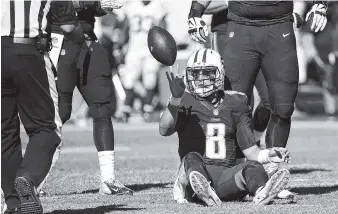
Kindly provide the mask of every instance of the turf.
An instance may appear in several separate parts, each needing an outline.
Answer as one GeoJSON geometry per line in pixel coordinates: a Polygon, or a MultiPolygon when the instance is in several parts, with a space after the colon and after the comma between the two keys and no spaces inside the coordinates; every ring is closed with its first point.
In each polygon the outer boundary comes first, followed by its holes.
{"type": "MultiPolygon", "coordinates": [[[[179,164],[179,160],[177,152],[177,136],[163,137],[159,135],[157,124],[137,124],[131,125],[115,124],[116,156],[116,173],[119,180],[135,191],[134,196],[103,196],[98,193],[99,183],[99,171],[96,150],[92,140],[92,132],[90,127],[82,128],[64,127],[63,132],[64,146],[58,163],[54,169],[45,189],[48,195],[41,198],[45,213],[93,213],[184,213],[291,213],[338,213],[338,165],[337,161],[338,147],[338,123],[321,121],[306,122],[297,120],[293,125],[288,147],[292,155],[291,164],[284,166],[292,172],[289,187],[293,192],[297,193],[296,200],[292,201],[282,200],[275,200],[273,204],[265,206],[255,206],[250,199],[242,202],[231,202],[223,203],[221,207],[208,208],[198,204],[176,204],[172,198],[172,188],[179,164]]],[[[27,137],[23,137],[23,141],[27,141],[27,137]]]]}

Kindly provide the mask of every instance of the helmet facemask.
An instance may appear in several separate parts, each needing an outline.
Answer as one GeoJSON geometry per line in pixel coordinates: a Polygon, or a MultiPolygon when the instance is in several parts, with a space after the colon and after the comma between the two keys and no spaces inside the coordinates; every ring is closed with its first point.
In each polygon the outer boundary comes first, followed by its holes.
{"type": "Polygon", "coordinates": [[[199,97],[206,97],[215,92],[221,89],[221,88],[223,84],[223,77],[217,66],[196,66],[192,67],[187,67],[186,70],[186,76],[187,88],[192,95],[199,97]]]}

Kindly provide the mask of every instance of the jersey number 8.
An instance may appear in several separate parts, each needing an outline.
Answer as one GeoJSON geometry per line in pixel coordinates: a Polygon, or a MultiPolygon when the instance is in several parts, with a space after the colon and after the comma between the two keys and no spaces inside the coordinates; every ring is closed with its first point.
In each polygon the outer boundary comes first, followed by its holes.
{"type": "Polygon", "coordinates": [[[226,157],[225,128],[225,124],[221,123],[209,123],[207,124],[206,133],[206,142],[205,153],[206,157],[213,159],[223,159],[226,157]]]}

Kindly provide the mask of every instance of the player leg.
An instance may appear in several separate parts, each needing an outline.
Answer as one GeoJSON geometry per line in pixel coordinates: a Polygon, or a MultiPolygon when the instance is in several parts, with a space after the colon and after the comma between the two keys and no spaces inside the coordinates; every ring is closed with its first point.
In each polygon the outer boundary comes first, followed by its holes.
{"type": "Polygon", "coordinates": [[[112,114],[111,101],[113,89],[112,78],[112,74],[110,68],[106,50],[98,43],[93,42],[91,55],[85,58],[82,69],[80,71],[80,77],[77,84],[80,91],[87,103],[93,119],[93,130],[94,142],[98,152],[101,176],[101,183],[100,194],[130,194],[133,192],[121,184],[115,179],[115,164],[114,141],[114,132],[111,118],[112,114]]]}
{"type": "Polygon", "coordinates": [[[208,205],[208,206],[219,205],[221,204],[221,202],[215,191],[211,186],[210,183],[210,179],[208,174],[205,168],[202,156],[198,153],[194,152],[190,152],[183,158],[182,163],[183,161],[186,176],[193,191],[197,196],[200,199],[208,205]]]}
{"type": "MultiPolygon", "coordinates": [[[[78,71],[77,67],[77,63],[80,50],[79,46],[74,44],[69,41],[65,39],[63,43],[62,49],[59,57],[57,73],[57,79],[56,83],[58,95],[59,113],[61,120],[63,124],[67,122],[70,118],[72,110],[72,103],[73,93],[76,83],[77,71],[78,71]]],[[[53,168],[58,160],[62,145],[62,141],[57,148],[53,157],[52,164],[50,170],[45,178],[38,187],[37,191],[41,197],[47,194],[43,190],[44,184],[45,184],[53,168]]]]}
{"type": "Polygon", "coordinates": [[[276,147],[285,147],[289,136],[291,124],[291,117],[294,110],[294,104],[298,89],[298,66],[295,37],[292,23],[283,23],[275,25],[269,27],[269,48],[263,56],[262,63],[262,70],[268,86],[271,112],[272,110],[271,116],[267,130],[266,139],[266,144],[267,148],[276,147]]]}
{"type": "MultiPolygon", "coordinates": [[[[226,75],[230,81],[232,89],[233,90],[245,93],[248,97],[248,105],[250,104],[254,83],[260,67],[260,54],[255,50],[256,46],[252,44],[251,31],[250,26],[246,26],[237,24],[229,21],[227,32],[218,34],[218,42],[219,50],[223,50],[221,48],[222,45],[224,51],[222,56],[224,61],[225,71],[226,75]]],[[[239,148],[237,151],[236,158],[240,159],[244,159],[244,155],[239,148]]]]}
{"type": "Polygon", "coordinates": [[[121,78],[122,83],[125,90],[126,98],[125,98],[122,110],[122,121],[127,122],[131,112],[135,96],[134,87],[134,85],[140,76],[141,74],[141,60],[140,56],[132,51],[129,50],[127,55],[126,57],[125,66],[121,67],[119,71],[121,78]]]}
{"type": "Polygon", "coordinates": [[[29,142],[26,149],[25,154],[18,171],[15,186],[21,201],[21,212],[33,209],[32,213],[40,213],[42,210],[35,188],[41,184],[47,175],[51,168],[53,157],[61,141],[61,129],[62,123],[58,111],[58,97],[55,80],[56,76],[54,72],[52,63],[47,54],[43,55],[36,51],[36,47],[30,47],[32,51],[35,50],[35,54],[27,55],[21,52],[19,56],[22,71],[17,78],[20,86],[17,98],[20,118],[25,128],[26,132],[29,137],[29,142]]]}
{"type": "Polygon", "coordinates": [[[67,122],[70,118],[72,110],[72,104],[73,92],[76,84],[76,80],[78,71],[77,65],[80,52],[80,47],[77,45],[72,43],[65,39],[63,45],[60,56],[59,57],[57,73],[58,78],[57,81],[57,88],[59,96],[59,112],[61,119],[63,123],[67,122]]]}
{"type": "Polygon", "coordinates": [[[15,75],[14,71],[11,68],[19,61],[12,61],[16,58],[7,52],[2,44],[1,48],[2,50],[1,61],[2,59],[1,82],[1,187],[3,191],[4,201],[7,208],[2,208],[7,211],[14,211],[20,209],[20,200],[14,188],[14,182],[16,174],[22,160],[22,151],[20,135],[20,123],[18,115],[17,101],[16,97],[17,91],[15,88],[13,75],[15,75]]]}
{"type": "Polygon", "coordinates": [[[252,41],[253,39],[251,35],[251,26],[240,25],[233,22],[229,22],[227,32],[222,36],[226,36],[225,44],[217,44],[224,46],[224,51],[222,56],[224,61],[225,71],[226,75],[229,79],[233,90],[245,93],[248,98],[248,104],[250,104],[253,88],[260,66],[260,55],[256,49],[255,45],[252,41]]]}
{"type": "Polygon", "coordinates": [[[227,168],[223,166],[215,165],[207,165],[206,167],[211,178],[217,194],[222,201],[230,201],[239,200],[243,199],[245,195],[250,194],[254,196],[253,201],[257,204],[266,204],[270,202],[277,194],[280,190],[284,188],[287,183],[289,176],[289,172],[285,169],[279,170],[274,176],[269,179],[262,165],[256,161],[247,161],[231,168],[227,168]]]}
{"type": "MultiPolygon", "coordinates": [[[[277,147],[285,147],[289,136],[291,124],[291,117],[294,110],[294,104],[298,89],[298,78],[299,80],[296,44],[292,23],[283,23],[275,25],[269,27],[269,43],[270,47],[263,56],[262,66],[262,70],[268,86],[271,112],[271,115],[266,134],[266,148],[277,147]]],[[[270,177],[278,170],[278,164],[271,163],[264,166],[270,177]]],[[[294,194],[287,190],[284,190],[277,196],[283,198],[294,198],[294,194]]]]}
{"type": "Polygon", "coordinates": [[[144,58],[142,69],[142,75],[143,85],[146,90],[146,96],[144,97],[143,104],[143,116],[146,122],[147,120],[148,122],[151,112],[152,114],[154,110],[154,106],[152,104],[153,99],[155,95],[155,90],[157,82],[157,78],[158,72],[160,68],[160,65],[151,55],[144,58]]]}
{"type": "Polygon", "coordinates": [[[255,84],[257,90],[260,97],[260,102],[257,107],[253,115],[253,122],[254,136],[257,143],[260,147],[260,140],[263,134],[263,133],[267,127],[270,117],[271,113],[269,103],[269,96],[267,87],[266,82],[263,75],[261,71],[260,71],[257,76],[255,84]]]}

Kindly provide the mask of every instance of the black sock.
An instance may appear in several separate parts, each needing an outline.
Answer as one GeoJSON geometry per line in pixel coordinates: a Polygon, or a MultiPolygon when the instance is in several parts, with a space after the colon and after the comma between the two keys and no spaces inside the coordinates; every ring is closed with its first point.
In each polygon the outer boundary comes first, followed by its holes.
{"type": "Polygon", "coordinates": [[[152,103],[153,97],[154,99],[155,91],[153,89],[149,90],[150,89],[146,89],[146,97],[145,95],[143,103],[146,105],[151,105],[152,103]]]}
{"type": "Polygon", "coordinates": [[[291,124],[291,118],[286,119],[282,118],[275,114],[272,114],[271,117],[267,130],[266,137],[266,146],[267,148],[278,147],[286,147],[287,141],[289,136],[291,124]]]}
{"type": "Polygon", "coordinates": [[[132,106],[134,100],[135,94],[133,89],[125,89],[126,97],[125,102],[124,100],[124,105],[128,106],[132,106]]]}
{"type": "Polygon", "coordinates": [[[94,140],[97,151],[110,151],[114,150],[114,133],[112,124],[111,117],[107,117],[105,118],[95,118],[93,119],[94,133],[93,131],[94,136],[94,140]]]}

